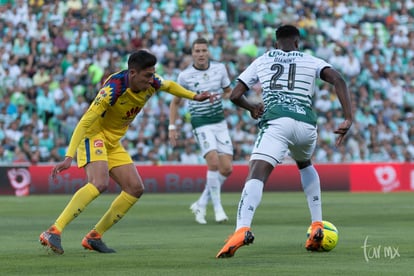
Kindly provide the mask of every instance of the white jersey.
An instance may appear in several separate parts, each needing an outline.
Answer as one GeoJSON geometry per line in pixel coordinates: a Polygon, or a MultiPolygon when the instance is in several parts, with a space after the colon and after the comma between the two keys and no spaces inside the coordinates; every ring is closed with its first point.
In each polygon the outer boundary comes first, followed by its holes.
{"type": "Polygon", "coordinates": [[[315,83],[317,78],[320,78],[320,73],[323,68],[332,66],[323,60],[302,52],[296,51],[286,52],[278,49],[267,52],[258,58],[239,76],[239,80],[250,88],[259,81],[262,87],[262,94],[265,109],[261,121],[263,123],[275,119],[283,117],[288,117],[314,125],[316,125],[316,115],[313,109],[313,98],[315,91],[315,83]]]}
{"type": "Polygon", "coordinates": [[[179,74],[177,82],[184,87],[189,90],[199,93],[206,91],[220,95],[212,104],[209,99],[202,102],[194,101],[189,101],[189,111],[191,115],[191,121],[193,128],[209,124],[212,124],[220,122],[224,119],[223,108],[221,98],[223,92],[223,88],[229,87],[231,82],[224,64],[212,61],[211,61],[207,70],[201,70],[197,69],[193,66],[190,66],[179,74]]]}

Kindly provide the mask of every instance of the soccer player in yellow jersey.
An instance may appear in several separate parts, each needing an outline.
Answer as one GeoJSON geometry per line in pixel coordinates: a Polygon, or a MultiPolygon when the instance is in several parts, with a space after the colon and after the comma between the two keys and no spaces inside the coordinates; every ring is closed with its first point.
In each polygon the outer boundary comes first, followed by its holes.
{"type": "Polygon", "coordinates": [[[130,124],[141,110],[152,95],[161,91],[165,91],[176,96],[198,101],[213,100],[214,96],[210,92],[195,93],[184,88],[175,82],[163,79],[155,73],[156,57],[146,50],[140,50],[131,54],[128,60],[128,69],[112,74],[105,82],[92,103],[77,125],[70,141],[64,161],[56,165],[52,172],[52,177],[69,168],[76,153],[78,167],[85,169],[88,183],[77,191],[53,225],[47,230],[40,234],[40,243],[58,254],[64,253],[61,243],[61,234],[65,227],[84,210],[86,206],[107,189],[110,177],[121,187],[122,191],[115,199],[107,211],[95,226],[82,240],[82,246],[87,249],[103,253],[115,253],[114,249],[108,248],[102,240],[102,235],[124,216],[127,212],[137,201],[144,192],[143,182],[130,156],[120,143],[120,139],[124,136],[130,124]]]}

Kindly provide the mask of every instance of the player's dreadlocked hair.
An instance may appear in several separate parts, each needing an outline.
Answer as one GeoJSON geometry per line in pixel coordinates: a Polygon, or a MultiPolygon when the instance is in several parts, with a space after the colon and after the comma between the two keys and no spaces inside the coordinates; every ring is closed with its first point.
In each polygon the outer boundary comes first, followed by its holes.
{"type": "Polygon", "coordinates": [[[132,69],[133,68],[137,70],[141,70],[149,67],[153,67],[157,63],[157,59],[155,55],[146,50],[139,50],[131,54],[128,60],[128,69],[132,69]]]}

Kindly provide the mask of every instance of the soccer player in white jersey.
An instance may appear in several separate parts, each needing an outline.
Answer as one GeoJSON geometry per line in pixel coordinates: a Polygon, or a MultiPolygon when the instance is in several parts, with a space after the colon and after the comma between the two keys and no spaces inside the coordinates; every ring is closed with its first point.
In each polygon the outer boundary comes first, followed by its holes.
{"type": "Polygon", "coordinates": [[[276,30],[276,50],[269,51],[258,58],[242,72],[238,79],[238,83],[233,90],[230,98],[233,103],[250,111],[251,116],[256,119],[260,118],[260,130],[250,158],[248,176],[242,192],[237,211],[237,222],[235,231],[215,257],[220,258],[232,257],[238,248],[253,242],[254,236],[250,229],[256,209],[261,201],[264,185],[276,165],[282,163],[285,154],[290,151],[291,157],[295,160],[300,173],[301,181],[311,215],[311,233],[305,244],[307,250],[315,251],[319,250],[323,232],[320,181],[319,175],[310,161],[316,145],[317,137],[316,115],[312,109],[315,90],[315,82],[317,78],[333,85],[342,107],[344,120],[333,133],[339,134],[336,141],[337,147],[341,144],[353,121],[353,116],[351,110],[350,96],[345,82],[341,75],[326,62],[303,52],[299,51],[298,46],[300,37],[298,28],[291,25],[283,25],[276,30]],[[263,105],[249,102],[244,94],[250,87],[259,82],[262,87],[263,105]]]}
{"type": "MultiPolygon", "coordinates": [[[[232,171],[233,148],[227,124],[225,120],[223,111],[222,98],[229,98],[231,91],[230,86],[231,82],[224,64],[210,60],[207,40],[203,38],[197,38],[192,45],[192,52],[193,64],[179,74],[177,82],[184,87],[198,93],[208,91],[217,95],[216,99],[213,103],[208,100],[195,104],[189,101],[189,109],[194,136],[207,163],[206,185],[198,200],[191,205],[190,209],[194,213],[196,222],[200,224],[206,224],[206,211],[209,200],[211,200],[215,214],[215,218],[216,222],[223,222],[229,220],[222,206],[221,199],[221,186],[232,171]]],[[[180,97],[174,97],[170,105],[170,114],[169,137],[172,145],[175,146],[178,135],[175,124],[177,117],[177,111],[181,101],[180,97]]]]}

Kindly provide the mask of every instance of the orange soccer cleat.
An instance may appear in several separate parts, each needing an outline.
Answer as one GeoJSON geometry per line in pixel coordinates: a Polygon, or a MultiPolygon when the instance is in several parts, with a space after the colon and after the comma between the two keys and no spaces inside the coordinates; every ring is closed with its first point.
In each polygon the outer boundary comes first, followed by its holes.
{"type": "Polygon", "coordinates": [[[91,230],[83,239],[82,241],[82,245],[85,249],[92,250],[102,253],[113,253],[117,252],[114,249],[108,248],[102,240],[102,236],[97,232],[95,230],[91,230]]]}
{"type": "Polygon", "coordinates": [[[41,244],[42,245],[49,248],[54,252],[57,254],[61,254],[60,255],[64,253],[64,251],[61,245],[61,235],[60,231],[57,230],[55,226],[51,226],[48,230],[45,231],[40,234],[39,240],[41,244]]]}
{"type": "Polygon", "coordinates": [[[226,258],[233,257],[238,248],[242,246],[251,244],[254,240],[254,236],[249,227],[243,227],[238,230],[226,240],[226,243],[216,256],[216,258],[226,258]]]}
{"type": "Polygon", "coordinates": [[[324,235],[323,229],[324,229],[323,223],[321,222],[322,221],[312,222],[310,234],[306,242],[305,247],[308,251],[319,251],[321,247],[321,245],[324,235]]]}

